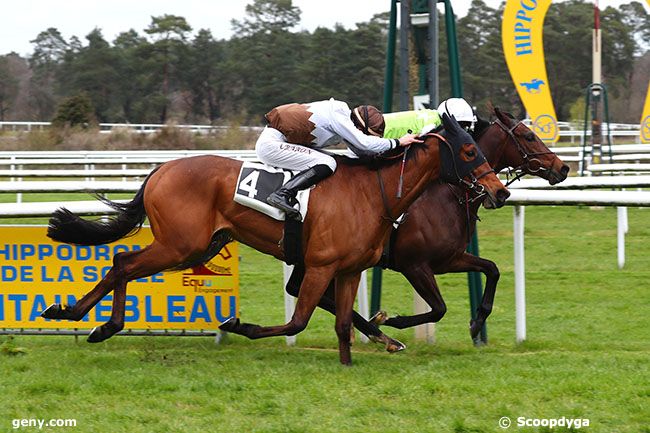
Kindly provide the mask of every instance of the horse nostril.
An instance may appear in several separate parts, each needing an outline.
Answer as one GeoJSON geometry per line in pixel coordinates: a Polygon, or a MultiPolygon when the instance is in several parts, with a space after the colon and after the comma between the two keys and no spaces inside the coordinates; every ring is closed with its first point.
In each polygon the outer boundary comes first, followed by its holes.
{"type": "Polygon", "coordinates": [[[500,203],[504,203],[511,194],[508,190],[504,188],[497,191],[496,196],[497,202],[500,203]]]}
{"type": "Polygon", "coordinates": [[[571,168],[567,165],[563,165],[561,169],[560,168],[560,173],[562,176],[563,177],[562,180],[566,179],[569,173],[570,169],[571,168]]]}

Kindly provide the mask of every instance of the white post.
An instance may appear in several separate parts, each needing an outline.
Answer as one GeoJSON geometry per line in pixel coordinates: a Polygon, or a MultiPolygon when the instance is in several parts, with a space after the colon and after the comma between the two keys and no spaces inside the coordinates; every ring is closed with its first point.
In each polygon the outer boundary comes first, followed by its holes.
{"type": "MultiPolygon", "coordinates": [[[[369,307],[367,281],[367,271],[362,271],[358,289],[358,313],[366,319],[369,319],[369,307]]],[[[283,264],[283,285],[282,289],[284,294],[285,316],[285,321],[287,322],[291,320],[295,309],[295,298],[287,293],[284,289],[293,271],[294,267],[289,265],[283,264]]],[[[296,336],[287,336],[286,339],[287,345],[295,345],[296,340],[296,336]]],[[[361,340],[364,344],[370,342],[365,335],[361,334],[361,340]]]]}
{"type": "MultiPolygon", "coordinates": [[[[363,271],[360,279],[357,298],[358,298],[358,313],[362,316],[367,320],[369,317],[369,305],[368,294],[367,275],[367,271],[363,271]]],[[[364,343],[368,343],[369,341],[368,337],[361,333],[360,341],[364,343]]]]}
{"type": "Polygon", "coordinates": [[[618,268],[621,269],[625,266],[625,235],[627,231],[627,207],[617,207],[617,248],[618,268]]]}
{"type": "MultiPolygon", "coordinates": [[[[295,308],[295,298],[287,293],[285,289],[287,283],[290,277],[294,267],[289,265],[283,264],[283,285],[282,290],[284,294],[285,316],[285,322],[289,322],[293,315],[295,308]]],[[[295,345],[296,339],[296,336],[285,336],[287,345],[291,346],[295,345]]]]}
{"type": "MultiPolygon", "coordinates": [[[[435,323],[427,323],[425,324],[419,325],[414,328],[415,332],[415,339],[418,340],[424,341],[427,343],[431,344],[435,343],[435,323]]],[[[425,313],[429,311],[430,307],[422,298],[416,291],[414,294],[414,314],[420,314],[425,313]]]]}
{"type": "Polygon", "coordinates": [[[513,226],[514,250],[515,295],[516,321],[516,343],[526,340],[526,315],[525,292],[525,269],[524,246],[524,233],[525,207],[519,205],[514,207],[514,222],[513,226]]]}

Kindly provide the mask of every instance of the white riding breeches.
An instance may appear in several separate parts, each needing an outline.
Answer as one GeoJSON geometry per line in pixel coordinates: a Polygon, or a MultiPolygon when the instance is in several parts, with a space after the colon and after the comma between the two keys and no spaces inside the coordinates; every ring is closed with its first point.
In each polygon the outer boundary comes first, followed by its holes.
{"type": "Polygon", "coordinates": [[[256,153],[261,162],[273,166],[293,170],[301,171],[306,170],[316,165],[322,164],[326,165],[334,172],[337,166],[336,162],[334,158],[319,151],[302,145],[287,143],[286,138],[280,131],[268,126],[262,132],[256,143],[256,153]]]}

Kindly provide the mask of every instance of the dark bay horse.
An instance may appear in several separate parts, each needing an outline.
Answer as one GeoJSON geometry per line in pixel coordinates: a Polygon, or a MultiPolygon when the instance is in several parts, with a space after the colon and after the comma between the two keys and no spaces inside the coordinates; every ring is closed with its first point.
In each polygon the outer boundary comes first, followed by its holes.
{"type": "MultiPolygon", "coordinates": [[[[73,306],[53,304],[41,314],[44,318],[79,320],[109,292],[114,291],[111,319],[90,332],[88,342],[103,341],[123,329],[126,288],[129,281],[170,269],[184,269],[208,260],[233,238],[275,258],[284,259],[280,242],[283,237],[283,223],[234,202],[233,195],[241,165],[240,161],[214,156],[198,156],[171,161],[160,166],[150,174],[132,201],[124,204],[105,201],[119,212],[108,221],[90,221],[82,219],[65,209],[60,209],[51,217],[48,236],[57,241],[85,245],[111,243],[137,230],[148,216],[155,240],[144,249],[114,255],[112,268],[96,286],[73,306]]],[[[237,319],[222,324],[221,328],[253,339],[272,336],[293,335],[303,330],[331,280],[335,281],[336,332],[338,336],[341,364],[351,364],[350,337],[353,304],[361,271],[375,264],[390,233],[391,219],[407,209],[428,184],[439,178],[442,168],[440,157],[446,144],[439,135],[428,135],[422,144],[412,146],[403,176],[403,197],[396,198],[402,167],[399,158],[373,170],[363,165],[340,165],[335,174],[318,184],[311,192],[311,204],[303,227],[304,273],[294,315],[288,323],[280,326],[264,326],[242,323],[237,319]]],[[[461,130],[455,120],[446,118],[445,125],[448,136],[462,139],[451,153],[458,166],[473,164],[461,178],[469,185],[485,191],[493,207],[501,207],[510,194],[491,169],[469,135],[461,130]]]]}
{"type": "MultiPolygon", "coordinates": [[[[486,287],[476,320],[470,321],[470,334],[475,341],[492,309],[497,283],[500,275],[496,263],[466,252],[469,240],[476,227],[477,215],[481,202],[477,200],[469,201],[465,191],[455,186],[435,182],[428,185],[423,193],[408,209],[406,218],[393,235],[394,242],[391,248],[391,258],[388,268],[402,273],[417,292],[431,308],[429,312],[411,316],[387,317],[386,313],[381,312],[374,316],[371,324],[355,311],[353,315],[354,326],[374,341],[383,342],[390,353],[404,349],[403,344],[384,335],[376,325],[385,325],[401,329],[440,320],[446,312],[446,306],[435,279],[435,274],[476,271],[486,275],[486,287]]],[[[479,122],[476,132],[477,142],[491,166],[498,172],[509,166],[519,172],[540,176],[553,185],[566,179],[569,169],[528,127],[494,107],[495,122],[489,123],[485,121],[479,122]]],[[[299,287],[301,269],[297,268],[287,284],[287,291],[295,296],[299,287]]],[[[336,311],[332,299],[332,290],[328,290],[318,306],[332,312],[336,311]]]]}

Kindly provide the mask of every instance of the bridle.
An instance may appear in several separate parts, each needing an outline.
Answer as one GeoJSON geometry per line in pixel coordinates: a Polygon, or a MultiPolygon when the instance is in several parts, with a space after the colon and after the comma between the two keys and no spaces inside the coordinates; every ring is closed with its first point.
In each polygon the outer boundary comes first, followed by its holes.
{"type": "MultiPolygon", "coordinates": [[[[460,173],[458,167],[456,155],[452,146],[444,136],[433,132],[429,132],[423,137],[434,137],[440,140],[442,145],[446,145],[449,149],[452,155],[451,160],[455,179],[451,178],[445,180],[461,185],[469,192],[475,193],[475,197],[471,200],[475,200],[482,196],[486,193],[483,185],[479,183],[479,180],[495,171],[491,168],[476,176],[472,172],[474,168],[478,167],[481,163],[474,165],[474,163],[464,170],[465,172],[460,173]],[[470,180],[465,180],[467,176],[470,180]]],[[[476,145],[477,150],[483,158],[483,162],[486,162],[485,158],[476,145]]]]}
{"type": "MultiPolygon", "coordinates": [[[[491,167],[487,170],[475,176],[471,171],[476,167],[471,167],[471,169],[467,170],[467,174],[459,173],[456,155],[453,150],[452,146],[447,139],[443,136],[433,132],[429,132],[420,138],[435,137],[440,141],[440,146],[446,145],[450,150],[453,156],[451,159],[453,163],[453,172],[456,178],[449,180],[463,186],[465,190],[465,203],[470,203],[480,199],[486,194],[485,187],[478,181],[491,173],[495,173],[491,167]],[[470,180],[465,179],[466,177],[470,180]]],[[[383,203],[386,214],[383,218],[389,221],[395,225],[399,225],[404,221],[393,217],[389,208],[383,180],[381,176],[380,170],[376,170],[383,203]]],[[[400,199],[402,186],[404,166],[406,159],[406,154],[410,148],[408,145],[402,152],[391,156],[380,156],[380,158],[389,160],[393,159],[402,158],[402,168],[399,181],[398,192],[396,198],[400,199]]],[[[486,158],[481,154],[484,160],[486,158]]],[[[476,146],[479,152],[478,146],[476,146]]]]}
{"type": "Polygon", "coordinates": [[[537,174],[541,175],[551,171],[550,168],[546,168],[537,156],[552,154],[553,152],[549,150],[541,152],[527,152],[514,134],[514,130],[523,122],[519,121],[513,126],[510,128],[506,125],[497,117],[493,123],[497,124],[513,141],[524,162],[518,166],[513,168],[508,168],[506,173],[507,179],[506,186],[508,186],[521,178],[527,174],[537,174]]]}

